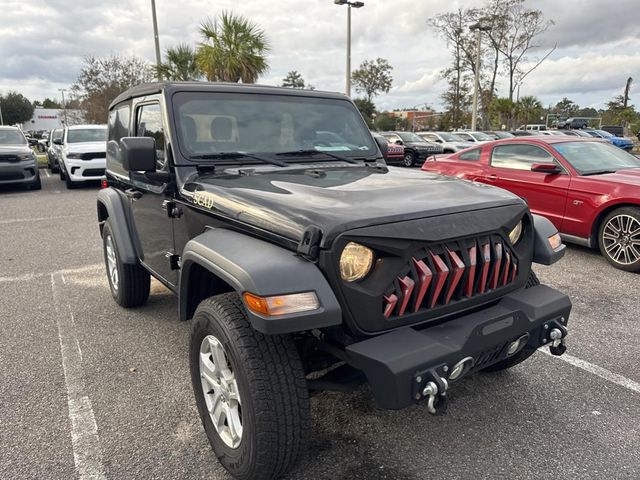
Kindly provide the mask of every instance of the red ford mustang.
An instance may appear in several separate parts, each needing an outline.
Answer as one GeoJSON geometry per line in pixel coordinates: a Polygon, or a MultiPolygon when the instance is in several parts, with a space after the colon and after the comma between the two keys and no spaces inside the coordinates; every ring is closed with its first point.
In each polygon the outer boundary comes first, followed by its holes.
{"type": "Polygon", "coordinates": [[[427,160],[421,169],[505,188],[527,200],[532,212],[546,217],[552,221],[566,241],[600,249],[605,258],[616,267],[628,271],[640,272],[640,159],[602,141],[563,136],[535,136],[501,140],[489,143],[451,155],[427,160]]]}

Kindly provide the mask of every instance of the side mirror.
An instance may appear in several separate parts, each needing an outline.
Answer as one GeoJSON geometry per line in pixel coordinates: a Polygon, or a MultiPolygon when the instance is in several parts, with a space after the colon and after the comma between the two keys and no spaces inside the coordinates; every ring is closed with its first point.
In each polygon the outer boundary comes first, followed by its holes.
{"type": "Polygon", "coordinates": [[[384,158],[385,156],[386,158],[388,151],[388,141],[384,138],[378,137],[374,137],[377,144],[384,158]]]}
{"type": "Polygon", "coordinates": [[[397,145],[403,145],[403,144],[402,140],[396,140],[394,143],[397,145]]]}
{"type": "Polygon", "coordinates": [[[150,137],[123,137],[120,141],[122,160],[124,170],[129,171],[133,171],[154,172],[156,168],[156,156],[155,139],[150,137]]]}
{"type": "Polygon", "coordinates": [[[562,170],[557,164],[553,163],[538,163],[531,166],[531,171],[536,172],[548,174],[557,174],[562,172],[562,170]]]}
{"type": "Polygon", "coordinates": [[[54,140],[53,138],[53,143],[57,145],[62,145],[62,139],[60,138],[55,138],[54,140]]]}

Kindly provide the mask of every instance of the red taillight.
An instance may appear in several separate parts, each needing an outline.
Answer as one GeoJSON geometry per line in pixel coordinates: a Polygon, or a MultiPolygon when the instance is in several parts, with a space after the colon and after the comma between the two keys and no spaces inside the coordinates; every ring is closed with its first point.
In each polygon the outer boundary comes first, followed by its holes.
{"type": "Polygon", "coordinates": [[[101,188],[104,189],[109,187],[108,182],[106,178],[102,178],[101,181],[101,188]]]}

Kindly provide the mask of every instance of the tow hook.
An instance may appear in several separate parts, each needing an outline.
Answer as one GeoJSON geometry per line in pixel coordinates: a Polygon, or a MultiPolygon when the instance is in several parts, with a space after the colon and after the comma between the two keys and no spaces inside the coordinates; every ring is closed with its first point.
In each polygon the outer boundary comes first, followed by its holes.
{"type": "Polygon", "coordinates": [[[546,344],[550,342],[549,348],[551,355],[559,356],[565,353],[566,349],[566,336],[568,335],[568,331],[565,325],[566,321],[563,316],[560,321],[554,320],[547,323],[543,326],[542,343],[546,344]]]}
{"type": "Polygon", "coordinates": [[[549,348],[552,355],[559,356],[565,353],[566,349],[566,338],[563,333],[560,329],[555,328],[550,331],[549,337],[553,340],[549,348]]]}
{"type": "Polygon", "coordinates": [[[414,376],[414,399],[421,400],[427,399],[427,408],[428,412],[434,415],[442,415],[446,412],[448,401],[446,393],[448,386],[448,381],[439,372],[439,370],[445,374],[448,369],[447,365],[442,366],[430,369],[426,371],[416,373],[414,376]]]}

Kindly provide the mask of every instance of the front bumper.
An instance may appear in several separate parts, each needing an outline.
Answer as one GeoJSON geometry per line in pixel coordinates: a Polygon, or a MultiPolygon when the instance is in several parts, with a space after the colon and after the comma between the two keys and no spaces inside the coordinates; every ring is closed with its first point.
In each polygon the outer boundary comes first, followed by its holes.
{"type": "Polygon", "coordinates": [[[104,176],[106,165],[106,158],[98,158],[90,160],[84,160],[68,159],[68,158],[64,160],[66,173],[73,182],[87,181],[90,180],[100,180],[104,176]]]}
{"type": "Polygon", "coordinates": [[[555,328],[560,329],[562,336],[566,336],[566,327],[571,308],[571,302],[567,296],[545,285],[539,285],[528,289],[522,289],[505,296],[494,306],[421,330],[407,327],[350,345],[346,349],[347,361],[366,375],[378,403],[382,408],[401,409],[428,397],[424,392],[431,382],[445,387],[440,393],[445,393],[452,367],[463,359],[471,358],[464,372],[456,380],[519,353],[523,348],[532,349],[551,343],[549,332],[555,328]],[[519,348],[508,356],[507,347],[516,339],[523,339],[519,348]]]}
{"type": "Polygon", "coordinates": [[[25,160],[25,161],[5,163],[0,163],[0,184],[31,183],[36,182],[38,171],[37,163],[32,160],[25,160]]]}

